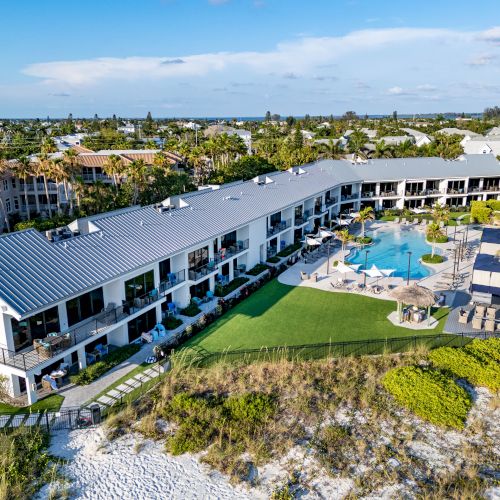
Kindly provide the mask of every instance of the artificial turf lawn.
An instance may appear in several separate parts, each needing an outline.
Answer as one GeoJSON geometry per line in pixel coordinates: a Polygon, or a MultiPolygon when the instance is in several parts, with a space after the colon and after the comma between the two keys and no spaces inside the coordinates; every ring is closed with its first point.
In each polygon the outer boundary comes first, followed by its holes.
{"type": "Polygon", "coordinates": [[[0,414],[7,414],[36,413],[46,411],[58,411],[62,404],[64,397],[60,395],[56,394],[52,394],[38,401],[31,406],[21,407],[17,407],[4,403],[0,403],[0,414]]]}
{"type": "Polygon", "coordinates": [[[205,330],[188,341],[183,347],[198,346],[210,352],[278,346],[386,338],[419,335],[429,335],[442,332],[448,309],[438,309],[434,316],[441,321],[434,330],[417,331],[395,326],[387,319],[388,314],[396,310],[396,302],[389,301],[348,293],[335,293],[304,287],[295,287],[281,284],[277,280],[273,280],[229,311],[205,330]]]}

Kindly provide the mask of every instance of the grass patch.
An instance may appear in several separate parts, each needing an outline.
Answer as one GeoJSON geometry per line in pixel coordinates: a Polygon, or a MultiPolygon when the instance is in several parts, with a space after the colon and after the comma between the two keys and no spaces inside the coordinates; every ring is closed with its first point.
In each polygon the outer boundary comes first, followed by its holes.
{"type": "Polygon", "coordinates": [[[195,316],[201,312],[201,309],[193,302],[191,302],[188,306],[182,309],[181,308],[180,314],[186,316],[190,317],[194,317],[195,316]]]}
{"type": "Polygon", "coordinates": [[[478,352],[477,347],[472,349],[462,348],[443,347],[433,351],[429,354],[429,358],[434,366],[450,373],[454,376],[469,381],[472,385],[486,387],[494,391],[500,390],[500,365],[495,361],[487,356],[477,355],[478,352]]]}
{"type": "Polygon", "coordinates": [[[250,280],[246,277],[237,277],[230,282],[225,285],[217,284],[215,288],[215,296],[220,297],[224,297],[238,288],[250,280]]]}
{"type": "Polygon", "coordinates": [[[465,390],[459,386],[450,378],[436,370],[414,366],[408,366],[389,371],[383,378],[383,385],[394,397],[400,404],[422,418],[436,425],[457,428],[463,428],[468,412],[472,405],[471,398],[465,390]]]}
{"type": "Polygon", "coordinates": [[[70,377],[71,381],[72,382],[78,385],[87,385],[95,380],[111,369],[124,361],[140,350],[140,346],[136,344],[130,344],[118,348],[115,350],[104,356],[97,362],[82,370],[77,374],[70,377]]]}
{"type": "Polygon", "coordinates": [[[444,262],[444,257],[438,254],[433,255],[431,254],[425,254],[421,256],[422,262],[430,264],[438,264],[444,262]]]}
{"type": "Polygon", "coordinates": [[[4,403],[0,403],[0,414],[13,414],[36,413],[48,411],[53,412],[59,410],[62,404],[64,397],[58,394],[52,394],[40,400],[30,406],[21,407],[17,407],[4,403]]]}
{"type": "Polygon", "coordinates": [[[260,274],[269,269],[269,268],[267,265],[260,263],[256,265],[250,270],[245,273],[246,274],[253,276],[256,276],[260,274]]]}
{"type": "MultiPolygon", "coordinates": [[[[387,320],[387,316],[396,309],[396,303],[349,293],[332,293],[305,287],[287,286],[273,280],[231,309],[206,329],[188,341],[184,346],[200,346],[208,351],[215,352],[229,349],[233,350],[303,344],[411,336],[416,335],[413,331],[395,326],[387,320]]],[[[448,309],[438,309],[434,316],[440,321],[434,332],[442,332],[448,309]]]]}

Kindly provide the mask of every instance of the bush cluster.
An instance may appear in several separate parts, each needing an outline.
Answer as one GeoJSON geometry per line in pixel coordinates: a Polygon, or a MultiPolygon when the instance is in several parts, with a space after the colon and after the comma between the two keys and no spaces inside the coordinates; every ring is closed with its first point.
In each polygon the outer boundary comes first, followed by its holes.
{"type": "Polygon", "coordinates": [[[167,316],[162,322],[163,326],[168,330],[173,330],[180,326],[183,323],[181,319],[174,316],[167,316]]]}
{"type": "Polygon", "coordinates": [[[448,236],[445,234],[433,239],[427,237],[427,241],[431,243],[433,242],[436,243],[446,243],[448,240],[448,236]]]}
{"type": "Polygon", "coordinates": [[[256,265],[252,268],[252,269],[246,272],[247,275],[256,276],[269,269],[269,268],[267,265],[260,263],[256,265]]]}
{"type": "Polygon", "coordinates": [[[136,344],[130,344],[118,348],[103,357],[95,363],[89,366],[70,378],[72,383],[79,385],[87,385],[94,381],[112,368],[119,364],[140,350],[140,346],[136,344]]]}
{"type": "Polygon", "coordinates": [[[485,340],[477,339],[474,340],[464,348],[465,351],[483,360],[485,356],[487,360],[493,360],[500,364],[500,338],[490,338],[485,340]]]}
{"type": "Polygon", "coordinates": [[[220,297],[224,297],[235,290],[241,286],[245,283],[249,281],[249,278],[245,277],[236,277],[232,281],[225,285],[217,284],[215,288],[215,296],[220,297]]]}
{"type": "Polygon", "coordinates": [[[180,310],[180,314],[185,316],[192,317],[193,317],[200,313],[201,311],[197,304],[194,302],[190,302],[190,304],[186,307],[180,310]]]}
{"type": "Polygon", "coordinates": [[[266,259],[267,262],[272,263],[278,263],[280,262],[280,258],[276,255],[277,256],[272,256],[266,259]]]}
{"type": "Polygon", "coordinates": [[[432,254],[423,254],[421,258],[424,263],[434,264],[438,264],[443,262],[444,261],[444,257],[442,255],[436,254],[433,257],[432,254]]]}
{"type": "Polygon", "coordinates": [[[45,231],[64,226],[65,226],[71,222],[74,219],[67,216],[56,215],[50,219],[46,219],[38,218],[19,222],[15,224],[14,229],[18,231],[32,228],[42,232],[45,231]]]}
{"type": "Polygon", "coordinates": [[[373,240],[372,237],[368,236],[364,236],[366,237],[357,237],[355,240],[357,243],[364,244],[364,245],[371,244],[373,240]]]}
{"type": "Polygon", "coordinates": [[[164,407],[162,413],[165,418],[176,423],[177,427],[166,443],[167,450],[173,454],[178,455],[188,452],[198,452],[203,450],[218,441],[228,441],[235,445],[251,440],[253,435],[260,433],[267,422],[276,412],[276,404],[272,397],[264,394],[250,393],[238,396],[233,396],[190,394],[183,392],[175,395],[164,407]]]}
{"type": "Polygon", "coordinates": [[[488,356],[478,355],[478,350],[481,347],[472,346],[469,348],[464,348],[442,347],[434,350],[429,353],[429,358],[434,366],[450,373],[457,378],[465,379],[473,385],[486,387],[495,391],[500,389],[500,365],[488,356]]]}
{"type": "Polygon", "coordinates": [[[453,379],[438,371],[429,368],[413,366],[408,366],[391,370],[383,377],[382,382],[384,386],[400,404],[422,418],[434,424],[458,429],[463,428],[468,412],[472,405],[471,399],[467,391],[455,383],[453,379]]]}
{"type": "Polygon", "coordinates": [[[293,253],[294,252],[298,250],[302,247],[302,245],[299,241],[295,243],[290,245],[286,247],[277,254],[278,257],[287,257],[293,253]]]}

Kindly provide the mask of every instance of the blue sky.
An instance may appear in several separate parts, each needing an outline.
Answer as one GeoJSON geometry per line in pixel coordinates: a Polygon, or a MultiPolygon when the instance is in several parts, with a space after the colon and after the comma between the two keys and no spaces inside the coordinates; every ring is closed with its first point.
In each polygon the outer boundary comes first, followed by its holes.
{"type": "Polygon", "coordinates": [[[92,115],[144,116],[150,110],[154,116],[262,116],[267,109],[282,114],[341,114],[347,110],[354,110],[361,114],[463,111],[480,111],[487,106],[500,104],[500,12],[498,0],[441,0],[410,2],[383,0],[89,0],[82,2],[23,0],[6,0],[2,6],[2,27],[0,34],[0,116],[6,117],[92,115]]]}

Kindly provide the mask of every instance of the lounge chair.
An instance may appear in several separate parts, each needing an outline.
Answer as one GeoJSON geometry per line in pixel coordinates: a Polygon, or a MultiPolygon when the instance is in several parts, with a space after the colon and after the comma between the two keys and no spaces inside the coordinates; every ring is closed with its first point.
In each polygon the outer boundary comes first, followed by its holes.
{"type": "Polygon", "coordinates": [[[493,307],[488,307],[486,311],[488,320],[494,320],[496,319],[497,309],[493,307]]]}
{"type": "Polygon", "coordinates": [[[475,316],[481,317],[482,318],[485,316],[486,308],[484,305],[476,305],[475,310],[475,316]]]}
{"type": "Polygon", "coordinates": [[[308,280],[310,278],[309,274],[306,273],[302,271],[300,271],[301,280],[308,280]]]}
{"type": "Polygon", "coordinates": [[[485,322],[484,328],[485,332],[490,333],[494,333],[496,328],[496,324],[494,320],[490,319],[487,319],[485,322]]]}
{"type": "Polygon", "coordinates": [[[469,312],[464,310],[462,311],[460,311],[459,316],[458,322],[462,324],[467,324],[468,322],[469,312]]]}
{"type": "Polygon", "coordinates": [[[197,297],[194,297],[190,300],[198,306],[203,302],[202,299],[201,299],[197,297]]]}
{"type": "Polygon", "coordinates": [[[141,337],[142,340],[147,343],[152,343],[154,339],[153,336],[153,334],[149,332],[142,332],[141,337]]]}
{"type": "Polygon", "coordinates": [[[474,316],[473,320],[472,321],[472,328],[476,330],[481,330],[482,328],[482,317],[480,317],[474,316]]]}

